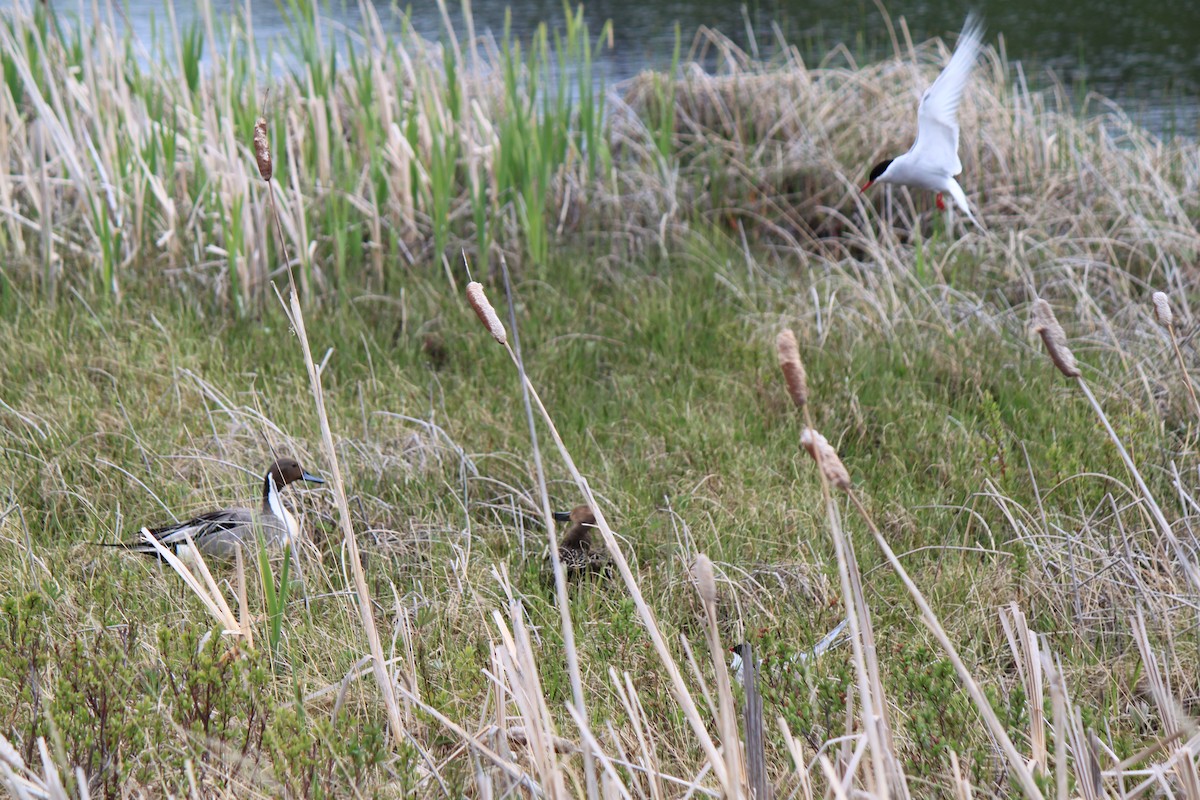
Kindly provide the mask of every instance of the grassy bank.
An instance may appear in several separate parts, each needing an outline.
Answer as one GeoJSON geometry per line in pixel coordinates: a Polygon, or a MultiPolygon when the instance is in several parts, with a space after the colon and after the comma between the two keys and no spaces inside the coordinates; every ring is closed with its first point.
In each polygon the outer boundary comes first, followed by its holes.
{"type": "MultiPolygon", "coordinates": [[[[796,445],[800,429],[771,358],[771,333],[785,321],[801,332],[817,428],[832,436],[892,546],[928,594],[1017,740],[1029,748],[1028,706],[996,613],[1015,601],[1060,660],[1073,701],[1118,757],[1130,756],[1162,730],[1128,623],[1142,607],[1178,697],[1192,692],[1190,591],[1128,487],[1130,480],[1091,412],[1027,338],[1023,310],[998,310],[973,295],[936,296],[907,277],[895,292],[907,315],[883,328],[853,296],[857,275],[745,276],[737,249],[716,244],[710,260],[677,263],[669,270],[632,267],[617,279],[580,258],[533,274],[516,286],[529,372],[609,514],[668,640],[704,638],[687,566],[702,551],[717,564],[724,640],[748,638],[776,661],[808,648],[845,615],[813,465],[796,445]]],[[[377,692],[366,678],[338,687],[361,666],[361,635],[345,593],[344,560],[329,491],[295,493],[312,536],[274,658],[259,649],[232,659],[229,636],[198,641],[216,623],[170,571],[145,559],[96,549],[87,542],[128,536],[141,524],[249,497],[260,465],[284,450],[325,469],[296,344],[279,311],[255,321],[218,323],[171,303],[88,310],[72,299],[57,308],[18,308],[3,325],[7,473],[4,690],[11,703],[6,734],[29,749],[39,734],[61,742],[63,763],[81,766],[113,795],[124,784],[155,794],[187,791],[189,761],[201,793],[340,794],[352,783],[391,792],[479,791],[479,780],[453,734],[428,714],[412,712],[410,746],[390,747],[377,692]]],[[[534,630],[542,690],[563,736],[574,730],[561,706],[571,697],[537,515],[537,486],[513,373],[458,299],[435,276],[413,279],[403,306],[369,296],[309,318],[317,355],[334,348],[323,378],[381,630],[397,632],[396,651],[417,697],[476,735],[495,721],[498,685],[485,674],[497,634],[491,614],[515,595],[534,630]]],[[[1005,792],[1005,770],[945,660],[867,538],[857,540],[903,763],[910,777],[949,790],[948,753],[957,751],[972,784],[1005,792]]],[[[624,590],[614,580],[590,579],[570,589],[589,708],[609,748],[627,747],[633,724],[607,674],[610,666],[636,681],[657,771],[689,782],[702,758],[624,590]]],[[[1080,350],[1125,443],[1138,455],[1154,493],[1181,519],[1169,464],[1195,475],[1188,401],[1148,310],[1124,309],[1147,341],[1080,350]]],[[[767,692],[768,721],[780,715],[808,747],[842,734],[853,668],[844,645],[767,692]]],[[[772,774],[787,786],[799,779],[773,724],[767,751],[772,774]]],[[[548,465],[555,508],[580,501],[557,458],[548,465]]],[[[253,575],[249,595],[259,643],[266,640],[267,613],[253,575]]],[[[582,781],[576,756],[561,766],[582,781]]]]}
{"type": "MultiPolygon", "coordinates": [[[[386,41],[368,18],[351,61],[334,63],[300,11],[291,76],[272,80],[266,107],[277,161],[272,189],[258,179],[249,137],[266,88],[247,40],[234,37],[222,73],[200,70],[197,49],[212,30],[179,31],[177,56],[131,54],[101,25],[86,50],[37,8],[5,17],[3,124],[12,163],[0,189],[6,267],[0,304],[0,553],[0,717],[6,785],[41,784],[51,796],[501,796],[503,792],[650,797],[744,793],[740,752],[710,649],[747,639],[776,667],[810,648],[845,617],[873,625],[874,655],[844,645],[764,681],[767,771],[779,797],[826,795],[843,782],[878,796],[1102,796],[1134,796],[1145,779],[1150,796],[1198,796],[1188,710],[1197,692],[1194,517],[1199,415],[1185,374],[1198,366],[1192,344],[1197,156],[1187,142],[1161,143],[1113,115],[1083,120],[1058,112],[1055,97],[1025,91],[1018,70],[991,51],[963,105],[965,186],[991,234],[947,232],[928,198],[881,194],[870,207],[854,190],[864,166],[906,146],[915,91],[935,73],[940,45],[897,46],[897,58],[875,65],[803,65],[794,52],[755,64],[713,34],[699,42],[722,53],[720,74],[643,75],[600,102],[585,66],[598,35],[572,20],[557,50],[548,43],[386,41]],[[132,536],[138,526],[249,498],[271,453],[289,452],[326,477],[332,474],[295,326],[268,290],[281,262],[265,195],[273,190],[297,277],[378,632],[398,693],[398,737],[373,676],[333,490],[287,491],[310,536],[280,614],[278,570],[211,565],[237,621],[223,622],[165,565],[90,544],[132,536]],[[611,526],[630,573],[572,581],[567,591],[572,646],[545,561],[540,483],[516,370],[464,303],[462,251],[502,312],[501,255],[509,266],[525,368],[611,526]],[[1114,436],[1076,382],[1057,373],[1028,326],[1035,297],[1051,300],[1114,436]],[[826,485],[799,440],[806,424],[827,435],[848,468],[861,506],[826,485]],[[795,329],[808,377],[809,406],[798,414],[780,378],[773,344],[782,327],[795,329]],[[1149,303],[1156,288],[1171,292],[1180,354],[1149,303]],[[927,598],[938,622],[924,623],[896,565],[927,598]],[[691,577],[699,553],[715,563],[715,591],[691,577]],[[992,729],[964,687],[975,681],[998,717],[992,729]],[[571,716],[573,653],[587,722],[571,716]],[[864,702],[886,709],[886,728],[863,715],[864,702]],[[1139,488],[1113,439],[1127,449],[1145,484],[1139,488]],[[898,561],[870,535],[875,524],[898,561]]],[[[539,422],[548,493],[556,510],[582,503],[583,491],[539,422]]]]}

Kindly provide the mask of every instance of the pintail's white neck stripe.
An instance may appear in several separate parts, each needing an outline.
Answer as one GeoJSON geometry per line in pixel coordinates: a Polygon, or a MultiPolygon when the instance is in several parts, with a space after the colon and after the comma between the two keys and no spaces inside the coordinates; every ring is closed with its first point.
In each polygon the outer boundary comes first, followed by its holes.
{"type": "Polygon", "coordinates": [[[268,474],[268,504],[273,515],[281,521],[287,530],[290,538],[296,538],[298,534],[298,525],[292,516],[283,505],[273,474],[268,474]]]}

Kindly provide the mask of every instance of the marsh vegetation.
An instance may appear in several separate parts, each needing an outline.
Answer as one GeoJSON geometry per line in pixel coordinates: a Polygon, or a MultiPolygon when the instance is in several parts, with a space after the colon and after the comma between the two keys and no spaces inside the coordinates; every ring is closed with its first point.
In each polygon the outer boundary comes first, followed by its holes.
{"type": "Polygon", "coordinates": [[[897,41],[893,57],[862,66],[833,55],[814,68],[781,42],[777,58],[760,63],[715,32],[704,32],[671,69],[601,88],[588,66],[612,29],[590,30],[575,12],[527,42],[460,31],[442,47],[413,36],[386,37],[368,10],[344,57],[326,50],[314,12],[294,7],[286,74],[264,78],[265,53],[238,26],[219,60],[202,64],[216,22],[165,30],[143,53],[106,23],[82,31],[63,25],[38,2],[0,17],[0,136],[8,160],[0,175],[0,587],[0,779],[14,796],[602,796],[746,795],[755,779],[739,728],[744,691],[724,675],[725,648],[746,639],[764,659],[762,753],[775,796],[1200,797],[1195,750],[1200,569],[1193,530],[1200,484],[1194,331],[1200,153],[1190,140],[1159,140],[1114,109],[1083,119],[1055,92],[1030,92],[1018,67],[988,49],[962,106],[962,183],[989,232],[949,230],[930,197],[900,191],[860,196],[864,168],[907,147],[916,97],[947,55],[945,44],[897,41]],[[249,497],[277,452],[338,480],[289,497],[308,534],[293,571],[255,554],[189,587],[170,565],[93,547],[152,523],[249,497]],[[558,584],[547,570],[546,510],[567,511],[590,497],[615,569],[558,584]],[[1054,310],[1082,374],[1065,378],[1030,325],[1039,298],[1054,310]],[[806,375],[802,409],[777,360],[777,336],[791,328],[806,375]],[[848,615],[863,647],[842,645],[781,673],[848,615]],[[506,346],[482,329],[465,295],[473,278],[498,310],[506,346]],[[272,143],[273,179],[261,180],[252,142],[261,115],[272,143]],[[1170,326],[1151,299],[1166,291],[1170,326]]]}

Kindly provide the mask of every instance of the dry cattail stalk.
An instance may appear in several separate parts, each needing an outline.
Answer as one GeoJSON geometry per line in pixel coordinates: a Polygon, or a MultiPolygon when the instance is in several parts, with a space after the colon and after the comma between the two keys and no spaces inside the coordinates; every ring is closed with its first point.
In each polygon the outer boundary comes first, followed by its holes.
{"type": "Polygon", "coordinates": [[[808,392],[805,369],[801,360],[797,341],[792,329],[785,328],[776,337],[776,351],[779,364],[783,372],[788,392],[797,408],[803,408],[807,401],[808,392]]]}
{"type": "Polygon", "coordinates": [[[1158,322],[1165,327],[1171,327],[1173,323],[1173,313],[1170,304],[1168,295],[1160,291],[1154,293],[1152,297],[1158,322]]]}
{"type": "Polygon", "coordinates": [[[835,450],[821,433],[807,427],[801,434],[801,442],[811,455],[818,463],[825,477],[832,486],[849,492],[852,484],[848,471],[835,450]]]}
{"type": "Polygon", "coordinates": [[[711,561],[705,554],[698,554],[693,565],[693,573],[702,599],[706,605],[715,606],[716,602],[716,590],[714,573],[711,561]]]}
{"type": "Polygon", "coordinates": [[[255,124],[253,141],[255,156],[259,172],[264,181],[268,182],[272,179],[273,171],[269,139],[267,133],[267,122],[265,118],[259,117],[255,124]]]}
{"type": "Polygon", "coordinates": [[[1040,297],[1033,304],[1033,330],[1040,335],[1055,366],[1067,377],[1079,377],[1081,373],[1072,352],[1067,345],[1064,331],[1058,322],[1049,303],[1040,297]]]}
{"type": "Polygon", "coordinates": [[[1159,291],[1152,294],[1152,298],[1158,322],[1167,329],[1185,385],[1192,401],[1193,408],[1200,417],[1200,401],[1197,397],[1196,391],[1183,358],[1173,326],[1173,314],[1168,294],[1159,291]]]}
{"type": "Polygon", "coordinates": [[[501,321],[487,298],[482,285],[478,282],[472,280],[467,287],[467,296],[470,304],[485,327],[497,342],[503,345],[507,342],[506,331],[501,321]]]}

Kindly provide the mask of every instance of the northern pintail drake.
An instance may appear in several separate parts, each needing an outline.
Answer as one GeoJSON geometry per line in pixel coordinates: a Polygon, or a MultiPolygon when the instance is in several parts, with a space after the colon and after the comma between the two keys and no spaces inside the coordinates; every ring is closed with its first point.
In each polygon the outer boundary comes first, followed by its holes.
{"type": "Polygon", "coordinates": [[[597,546],[591,535],[592,529],[596,527],[595,515],[587,505],[579,505],[569,512],[554,512],[553,517],[558,521],[571,523],[559,543],[558,555],[567,573],[584,572],[592,569],[603,570],[609,565],[608,553],[603,544],[597,546]]]}
{"type": "MultiPolygon", "coordinates": [[[[295,540],[301,535],[298,522],[282,503],[280,490],[289,484],[301,480],[322,485],[324,480],[304,470],[294,458],[284,457],[274,462],[263,477],[262,506],[258,509],[244,508],[230,508],[211,511],[186,521],[149,529],[150,533],[166,548],[182,558],[190,556],[187,540],[189,534],[197,550],[204,556],[219,558],[233,558],[239,545],[255,550],[259,530],[267,546],[280,547],[295,540]]],[[[140,536],[136,541],[111,545],[154,556],[159,552],[140,536]]]]}

